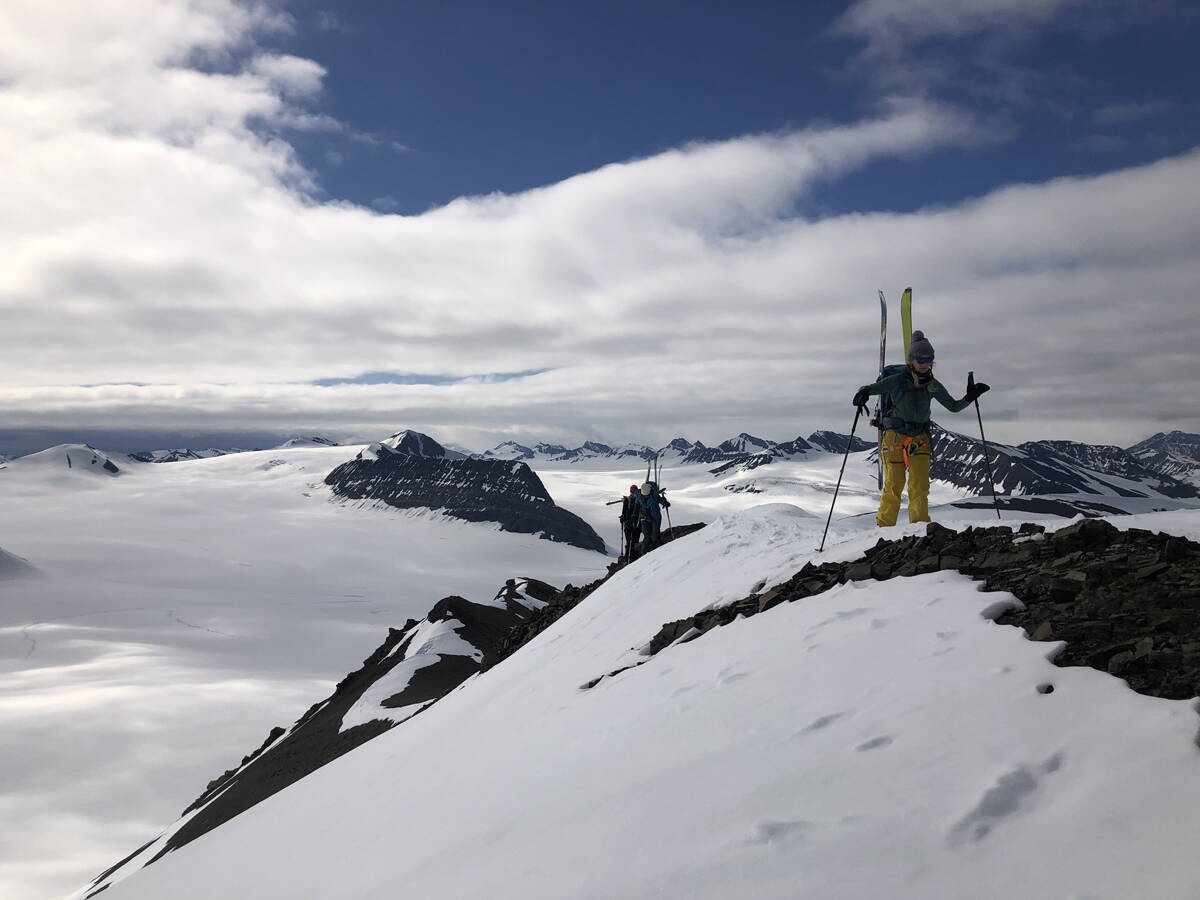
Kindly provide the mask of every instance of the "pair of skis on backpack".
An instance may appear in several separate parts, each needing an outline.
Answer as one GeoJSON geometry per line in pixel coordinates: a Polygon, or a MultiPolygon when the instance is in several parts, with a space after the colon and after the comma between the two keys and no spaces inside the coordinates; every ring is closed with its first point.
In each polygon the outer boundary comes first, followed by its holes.
{"type": "MultiPolygon", "coordinates": [[[[912,288],[908,287],[903,292],[900,303],[902,337],[905,363],[890,366],[886,363],[887,305],[884,292],[880,289],[879,298],[881,317],[879,365],[879,379],[903,370],[907,364],[907,360],[912,337],[912,288]]],[[[882,407],[883,399],[881,395],[877,401],[871,424],[877,427],[878,445],[882,445],[883,431],[883,414],[882,407]]],[[[877,485],[882,490],[882,465],[877,467],[877,485]]]]}

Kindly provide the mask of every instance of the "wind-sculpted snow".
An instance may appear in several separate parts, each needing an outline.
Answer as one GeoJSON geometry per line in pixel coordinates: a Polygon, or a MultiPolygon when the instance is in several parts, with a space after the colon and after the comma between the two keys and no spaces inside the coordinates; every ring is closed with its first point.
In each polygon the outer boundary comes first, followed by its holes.
{"type": "Polygon", "coordinates": [[[604,541],[578,516],[555,505],[539,478],[524,462],[482,459],[455,460],[411,455],[380,444],[373,444],[357,458],[338,466],[324,479],[336,496],[346,499],[378,501],[401,509],[427,508],[441,511],[450,516],[472,522],[495,522],[505,531],[535,534],[553,540],[604,553],[604,541]]]}

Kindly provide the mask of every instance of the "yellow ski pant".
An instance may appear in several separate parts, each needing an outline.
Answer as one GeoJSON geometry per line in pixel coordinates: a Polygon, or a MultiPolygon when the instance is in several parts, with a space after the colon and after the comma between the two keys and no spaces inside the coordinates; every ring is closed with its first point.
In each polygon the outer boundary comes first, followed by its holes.
{"type": "Polygon", "coordinates": [[[929,522],[928,497],[930,483],[931,445],[928,435],[908,437],[887,429],[884,433],[880,449],[883,466],[884,486],[876,518],[877,526],[888,527],[896,525],[901,503],[901,497],[907,477],[909,522],[929,522]]]}

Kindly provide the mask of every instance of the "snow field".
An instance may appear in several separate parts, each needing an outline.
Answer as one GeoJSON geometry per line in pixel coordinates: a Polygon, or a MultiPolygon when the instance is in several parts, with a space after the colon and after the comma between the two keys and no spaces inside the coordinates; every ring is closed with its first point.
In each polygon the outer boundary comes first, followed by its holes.
{"type": "MultiPolygon", "coordinates": [[[[722,627],[583,691],[580,685],[632,661],[661,623],[743,596],[762,580],[778,582],[810,555],[817,524],[791,507],[774,505],[727,517],[626,569],[514,656],[405,724],[308,777],[198,841],[110,889],[112,898],[384,898],[399,890],[419,896],[561,898],[922,898],[1192,898],[1200,891],[1200,865],[1178,853],[1182,837],[1200,833],[1197,715],[1191,703],[1143,698],[1106,673],[1053,667],[1043,645],[985,617],[1012,600],[953,573],[853,584],[722,627]]],[[[850,559],[874,541],[873,532],[843,539],[835,555],[850,559]]]]}

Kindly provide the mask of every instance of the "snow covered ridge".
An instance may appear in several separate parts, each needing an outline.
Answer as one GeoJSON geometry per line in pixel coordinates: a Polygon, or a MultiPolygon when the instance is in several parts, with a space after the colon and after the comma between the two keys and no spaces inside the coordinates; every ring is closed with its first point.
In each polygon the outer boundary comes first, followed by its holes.
{"type": "MultiPolygon", "coordinates": [[[[1004,593],[985,613],[1002,623],[1023,626],[1032,640],[1066,642],[1051,654],[1058,665],[1095,667],[1123,677],[1138,693],[1182,701],[1200,696],[1200,544],[1175,536],[1136,529],[1121,531],[1104,519],[1086,519],[1048,534],[1042,525],[1027,523],[1016,533],[1004,526],[969,528],[960,533],[931,522],[925,535],[880,542],[860,559],[847,562],[807,564],[788,581],[735,602],[665,624],[645,645],[645,656],[635,666],[670,646],[693,641],[711,630],[766,611],[785,602],[803,600],[846,583],[956,571],[982,581],[982,590],[1004,593]]],[[[586,684],[591,687],[624,668],[586,684]]]]}
{"type": "Polygon", "coordinates": [[[13,473],[66,473],[96,475],[114,477],[121,473],[121,469],[110,455],[87,444],[60,444],[44,450],[8,461],[4,467],[6,471],[13,473]]]}
{"type": "MultiPolygon", "coordinates": [[[[537,443],[532,447],[509,441],[475,456],[486,459],[495,459],[573,463],[588,460],[607,459],[622,463],[657,458],[664,464],[702,464],[725,463],[757,457],[792,458],[812,450],[841,453],[845,451],[848,436],[825,431],[813,432],[807,442],[802,436],[781,443],[758,437],[744,432],[714,447],[679,436],[657,450],[642,443],[629,443],[617,446],[591,441],[574,448],[558,444],[537,443]]],[[[853,451],[868,450],[873,446],[856,438],[853,451]]]]}
{"type": "MultiPolygon", "coordinates": [[[[118,871],[106,896],[126,900],[388,896],[400,886],[417,897],[472,897],[482,883],[498,898],[614,897],[777,898],[924,900],[986,893],[995,897],[1191,900],[1200,894],[1200,866],[1163,835],[1193,835],[1200,826],[1194,795],[1200,787],[1194,704],[1137,695],[1104,670],[1154,678],[1192,656],[1200,546],[1179,537],[1087,521],[1048,534],[1037,528],[930,529],[892,542],[858,534],[839,543],[838,561],[811,559],[815,523],[776,504],[726,518],[623,569],[505,661],[447,694],[406,727],[393,728],[194,843],[135,873],[118,871]],[[957,567],[977,568],[979,580],[1017,578],[1038,640],[994,622],[997,612],[1019,605],[1010,594],[982,592],[957,567]],[[1089,654],[1089,666],[1054,666],[1073,627],[1081,640],[1113,640],[1089,654]],[[1092,635],[1121,592],[1146,587],[1115,619],[1132,631],[1092,635]],[[689,617],[690,627],[655,649],[646,642],[663,626],[689,617]]],[[[1199,533],[1192,513],[1145,518],[1199,533]]],[[[403,638],[391,637],[375,658],[387,660],[403,638]]],[[[1159,687],[1195,696],[1193,680],[1159,687]]]]}
{"type": "Polygon", "coordinates": [[[128,454],[131,459],[138,462],[155,463],[162,463],[211,458],[222,456],[232,453],[242,452],[238,450],[224,450],[213,448],[198,450],[182,448],[167,449],[135,452],[128,454]]]}
{"type": "Polygon", "coordinates": [[[294,437],[271,449],[280,449],[320,447],[335,447],[340,445],[336,442],[320,436],[312,436],[310,437],[294,437]]]}
{"type": "MultiPolygon", "coordinates": [[[[162,463],[204,459],[251,451],[241,448],[220,449],[216,448],[197,449],[185,448],[173,448],[129,453],[129,458],[137,462],[162,463]]],[[[270,449],[280,450],[284,449],[330,447],[341,446],[336,442],[318,435],[308,437],[293,437],[270,449]]]]}
{"type": "Polygon", "coordinates": [[[486,459],[454,459],[410,454],[399,448],[414,445],[427,452],[436,443],[422,435],[405,434],[394,449],[383,443],[372,444],[354,459],[335,468],[324,480],[338,498],[379,502],[401,509],[429,508],[469,522],[496,522],[502,530],[538,535],[552,541],[560,541],[589,550],[605,553],[605,542],[583,519],[556,505],[537,475],[523,462],[486,459]]]}
{"type": "Polygon", "coordinates": [[[274,727],[262,745],[236,766],[210,782],[202,795],[187,808],[178,822],[127,858],[95,878],[83,896],[96,896],[113,883],[187,844],[318,769],[423,711],[479,671],[499,661],[507,653],[502,642],[523,624],[551,605],[570,607],[582,596],[579,588],[563,593],[535,578],[510,579],[489,603],[477,604],[454,595],[439,601],[421,621],[411,619],[400,629],[389,628],[386,640],[354,671],[339,682],[331,696],[313,705],[288,729],[274,727]]]}
{"type": "MultiPolygon", "coordinates": [[[[1064,441],[1025,442],[1017,447],[989,442],[989,457],[997,494],[1042,496],[1051,495],[1088,494],[1128,498],[1194,499],[1200,496],[1200,489],[1146,466],[1130,453],[1115,447],[1096,446],[1064,441]]],[[[930,434],[934,448],[931,477],[978,494],[990,494],[982,446],[978,439],[952,432],[935,425],[930,434]]]]}
{"type": "Polygon", "coordinates": [[[420,457],[454,460],[466,458],[466,454],[448,449],[432,438],[422,433],[409,429],[395,433],[390,437],[378,443],[378,445],[397,452],[420,457]]]}

